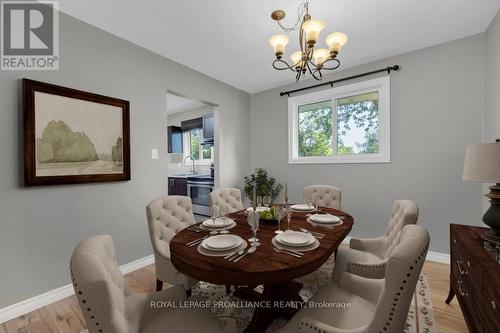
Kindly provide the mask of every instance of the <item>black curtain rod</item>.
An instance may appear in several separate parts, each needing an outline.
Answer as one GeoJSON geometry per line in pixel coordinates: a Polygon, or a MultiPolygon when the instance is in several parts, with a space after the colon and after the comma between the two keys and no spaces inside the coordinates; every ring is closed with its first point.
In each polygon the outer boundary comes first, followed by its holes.
{"type": "Polygon", "coordinates": [[[400,69],[399,65],[396,65],[392,66],[360,74],[339,79],[326,82],[310,86],[297,89],[283,92],[280,93],[280,97],[286,95],[290,96],[290,94],[301,91],[319,87],[327,85],[330,85],[332,88],[335,83],[336,83],[357,78],[375,74],[378,73],[387,71],[389,75],[392,70],[396,71],[400,69]]]}

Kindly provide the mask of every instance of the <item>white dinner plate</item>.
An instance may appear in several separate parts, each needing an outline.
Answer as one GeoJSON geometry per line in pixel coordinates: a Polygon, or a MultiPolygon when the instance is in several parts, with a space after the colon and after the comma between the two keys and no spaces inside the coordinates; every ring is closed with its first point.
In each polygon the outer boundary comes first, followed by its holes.
{"type": "Polygon", "coordinates": [[[236,235],[229,235],[218,235],[210,237],[204,240],[201,244],[205,249],[213,251],[224,251],[236,248],[240,246],[243,242],[242,238],[236,235]]]}
{"type": "Polygon", "coordinates": [[[276,239],[279,243],[290,246],[306,246],[312,244],[315,240],[314,236],[308,233],[293,231],[288,231],[281,233],[276,236],[276,239]]]}
{"type": "MultiPolygon", "coordinates": [[[[266,211],[268,211],[270,208],[262,206],[258,206],[260,207],[256,207],[256,212],[260,213],[266,211]]],[[[250,207],[245,210],[248,212],[253,211],[253,207],[250,207]]]]}
{"type": "Polygon", "coordinates": [[[314,214],[310,216],[309,217],[309,218],[312,222],[324,224],[334,224],[339,222],[342,220],[338,217],[330,214],[314,214]]]}
{"type": "Polygon", "coordinates": [[[202,225],[207,228],[214,229],[218,229],[228,227],[233,221],[233,220],[228,218],[224,219],[220,218],[216,218],[218,219],[215,219],[215,224],[214,221],[212,219],[208,219],[202,222],[202,225]]]}
{"type": "Polygon", "coordinates": [[[239,251],[247,248],[248,244],[244,239],[243,242],[239,247],[232,249],[221,251],[208,250],[201,245],[203,244],[199,244],[197,248],[198,252],[203,255],[207,256],[218,257],[222,257],[239,251]]]}
{"type": "Polygon", "coordinates": [[[315,211],[315,209],[313,206],[306,204],[295,204],[290,207],[292,210],[304,212],[308,212],[315,211]]]}
{"type": "Polygon", "coordinates": [[[299,246],[301,247],[295,246],[291,246],[285,245],[281,243],[276,240],[276,237],[272,237],[272,244],[281,248],[300,252],[304,252],[313,250],[319,247],[320,243],[318,239],[315,239],[313,243],[305,246],[299,246]]]}

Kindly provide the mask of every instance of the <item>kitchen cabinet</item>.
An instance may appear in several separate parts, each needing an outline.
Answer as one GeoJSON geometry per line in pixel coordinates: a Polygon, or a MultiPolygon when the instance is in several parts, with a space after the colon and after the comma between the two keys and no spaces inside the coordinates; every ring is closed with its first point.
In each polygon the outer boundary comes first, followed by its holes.
{"type": "Polygon", "coordinates": [[[213,114],[203,115],[203,133],[204,143],[207,144],[213,144],[214,140],[214,116],[213,114]]]}
{"type": "Polygon", "coordinates": [[[168,177],[168,194],[171,195],[176,195],[187,196],[187,180],[186,178],[178,177],[168,177]]]}
{"type": "Polygon", "coordinates": [[[168,153],[182,153],[183,151],[183,137],[181,128],[177,126],[168,126],[167,130],[168,144],[168,153]]]}

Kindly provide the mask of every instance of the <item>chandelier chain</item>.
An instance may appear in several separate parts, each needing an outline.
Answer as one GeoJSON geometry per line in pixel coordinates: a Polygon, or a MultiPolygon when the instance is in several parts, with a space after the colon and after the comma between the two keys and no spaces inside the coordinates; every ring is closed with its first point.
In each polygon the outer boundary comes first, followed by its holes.
{"type": "Polygon", "coordinates": [[[289,32],[296,31],[302,23],[302,18],[304,14],[308,9],[308,2],[302,2],[299,6],[297,10],[297,20],[295,24],[290,27],[285,27],[287,26],[282,25],[280,21],[277,22],[280,27],[286,32],[289,32]]]}

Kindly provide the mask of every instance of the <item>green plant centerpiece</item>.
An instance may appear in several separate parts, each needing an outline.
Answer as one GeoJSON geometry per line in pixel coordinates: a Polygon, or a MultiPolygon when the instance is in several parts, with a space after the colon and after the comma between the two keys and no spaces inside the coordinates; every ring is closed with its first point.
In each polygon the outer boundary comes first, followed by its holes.
{"type": "MultiPolygon", "coordinates": [[[[279,195],[283,187],[281,184],[277,183],[276,178],[268,176],[268,172],[262,168],[256,168],[254,173],[248,176],[244,177],[244,191],[246,196],[252,201],[253,199],[253,192],[255,187],[256,196],[263,196],[270,195],[273,203],[279,195]]],[[[267,219],[272,219],[276,217],[272,216],[269,216],[269,213],[262,212],[260,217],[267,219]]]]}

